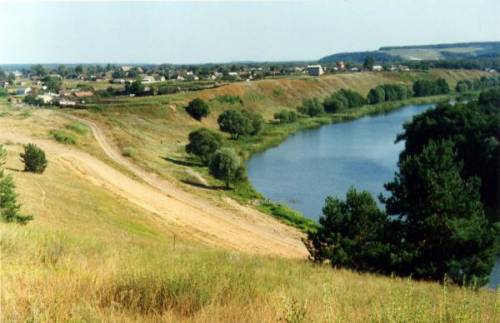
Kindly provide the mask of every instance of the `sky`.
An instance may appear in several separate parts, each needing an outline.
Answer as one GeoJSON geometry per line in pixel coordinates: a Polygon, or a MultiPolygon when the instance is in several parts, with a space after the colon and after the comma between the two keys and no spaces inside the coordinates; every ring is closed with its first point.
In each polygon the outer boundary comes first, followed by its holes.
{"type": "Polygon", "coordinates": [[[65,63],[172,63],[182,64],[243,61],[282,61],[315,60],[330,54],[349,51],[374,50],[382,46],[427,44],[476,41],[500,41],[500,0],[364,0],[256,1],[124,1],[58,1],[20,1],[0,0],[0,64],[65,63]]]}

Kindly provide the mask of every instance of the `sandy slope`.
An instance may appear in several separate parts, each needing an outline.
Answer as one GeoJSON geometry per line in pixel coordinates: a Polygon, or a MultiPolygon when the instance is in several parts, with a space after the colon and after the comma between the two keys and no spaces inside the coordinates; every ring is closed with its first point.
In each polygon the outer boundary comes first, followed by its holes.
{"type": "Polygon", "coordinates": [[[139,167],[121,155],[109,142],[97,124],[87,120],[77,119],[90,127],[98,143],[108,157],[125,168],[145,182],[138,181],[122,173],[99,159],[77,149],[46,140],[36,140],[11,127],[0,132],[0,140],[13,140],[17,142],[35,142],[45,150],[53,158],[57,158],[76,174],[123,197],[141,207],[161,217],[168,222],[180,227],[191,236],[205,243],[243,252],[290,257],[305,257],[307,252],[300,239],[303,235],[296,230],[279,222],[271,217],[227,199],[219,205],[190,193],[184,191],[162,178],[139,167]]]}

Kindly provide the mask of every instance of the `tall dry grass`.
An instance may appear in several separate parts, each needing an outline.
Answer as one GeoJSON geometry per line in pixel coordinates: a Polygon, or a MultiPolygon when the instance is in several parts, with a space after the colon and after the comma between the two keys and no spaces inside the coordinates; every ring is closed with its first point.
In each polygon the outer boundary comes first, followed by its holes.
{"type": "Polygon", "coordinates": [[[72,235],[56,230],[14,226],[1,224],[0,229],[1,265],[1,322],[8,322],[179,322],[183,321],[204,322],[425,322],[498,322],[500,294],[485,290],[475,290],[395,278],[388,278],[313,265],[307,262],[249,256],[180,244],[173,250],[171,245],[164,243],[141,244],[104,241],[92,236],[72,235]]]}

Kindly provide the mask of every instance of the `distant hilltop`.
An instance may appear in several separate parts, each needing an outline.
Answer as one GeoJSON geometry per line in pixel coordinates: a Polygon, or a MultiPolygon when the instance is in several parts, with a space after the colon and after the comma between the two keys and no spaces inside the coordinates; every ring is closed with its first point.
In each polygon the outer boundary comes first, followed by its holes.
{"type": "Polygon", "coordinates": [[[352,52],[338,53],[321,58],[318,62],[325,63],[330,63],[340,61],[361,62],[368,56],[379,62],[407,61],[438,60],[461,59],[487,59],[500,58],[500,42],[470,42],[468,43],[457,43],[447,44],[425,45],[399,46],[386,46],[374,51],[352,52]]]}

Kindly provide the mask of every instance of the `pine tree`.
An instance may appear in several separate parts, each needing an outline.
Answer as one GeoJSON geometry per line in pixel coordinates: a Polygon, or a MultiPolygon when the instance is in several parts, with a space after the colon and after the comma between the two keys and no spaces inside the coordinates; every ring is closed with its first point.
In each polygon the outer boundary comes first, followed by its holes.
{"type": "Polygon", "coordinates": [[[422,279],[441,280],[447,275],[456,283],[475,283],[480,285],[486,283],[495,261],[497,229],[489,224],[484,212],[479,193],[480,180],[476,177],[465,180],[460,176],[462,164],[456,162],[456,154],[452,141],[429,141],[420,154],[409,156],[400,161],[399,172],[393,182],[386,184],[386,189],[393,194],[385,201],[388,214],[399,217],[403,233],[400,242],[399,259],[396,259],[396,272],[422,279]]]}
{"type": "Polygon", "coordinates": [[[15,185],[11,175],[6,175],[4,169],[6,158],[6,151],[2,145],[0,145],[0,219],[5,222],[16,222],[21,224],[25,224],[33,219],[32,216],[27,216],[19,214],[20,206],[17,201],[17,195],[15,191],[15,185]]]}

